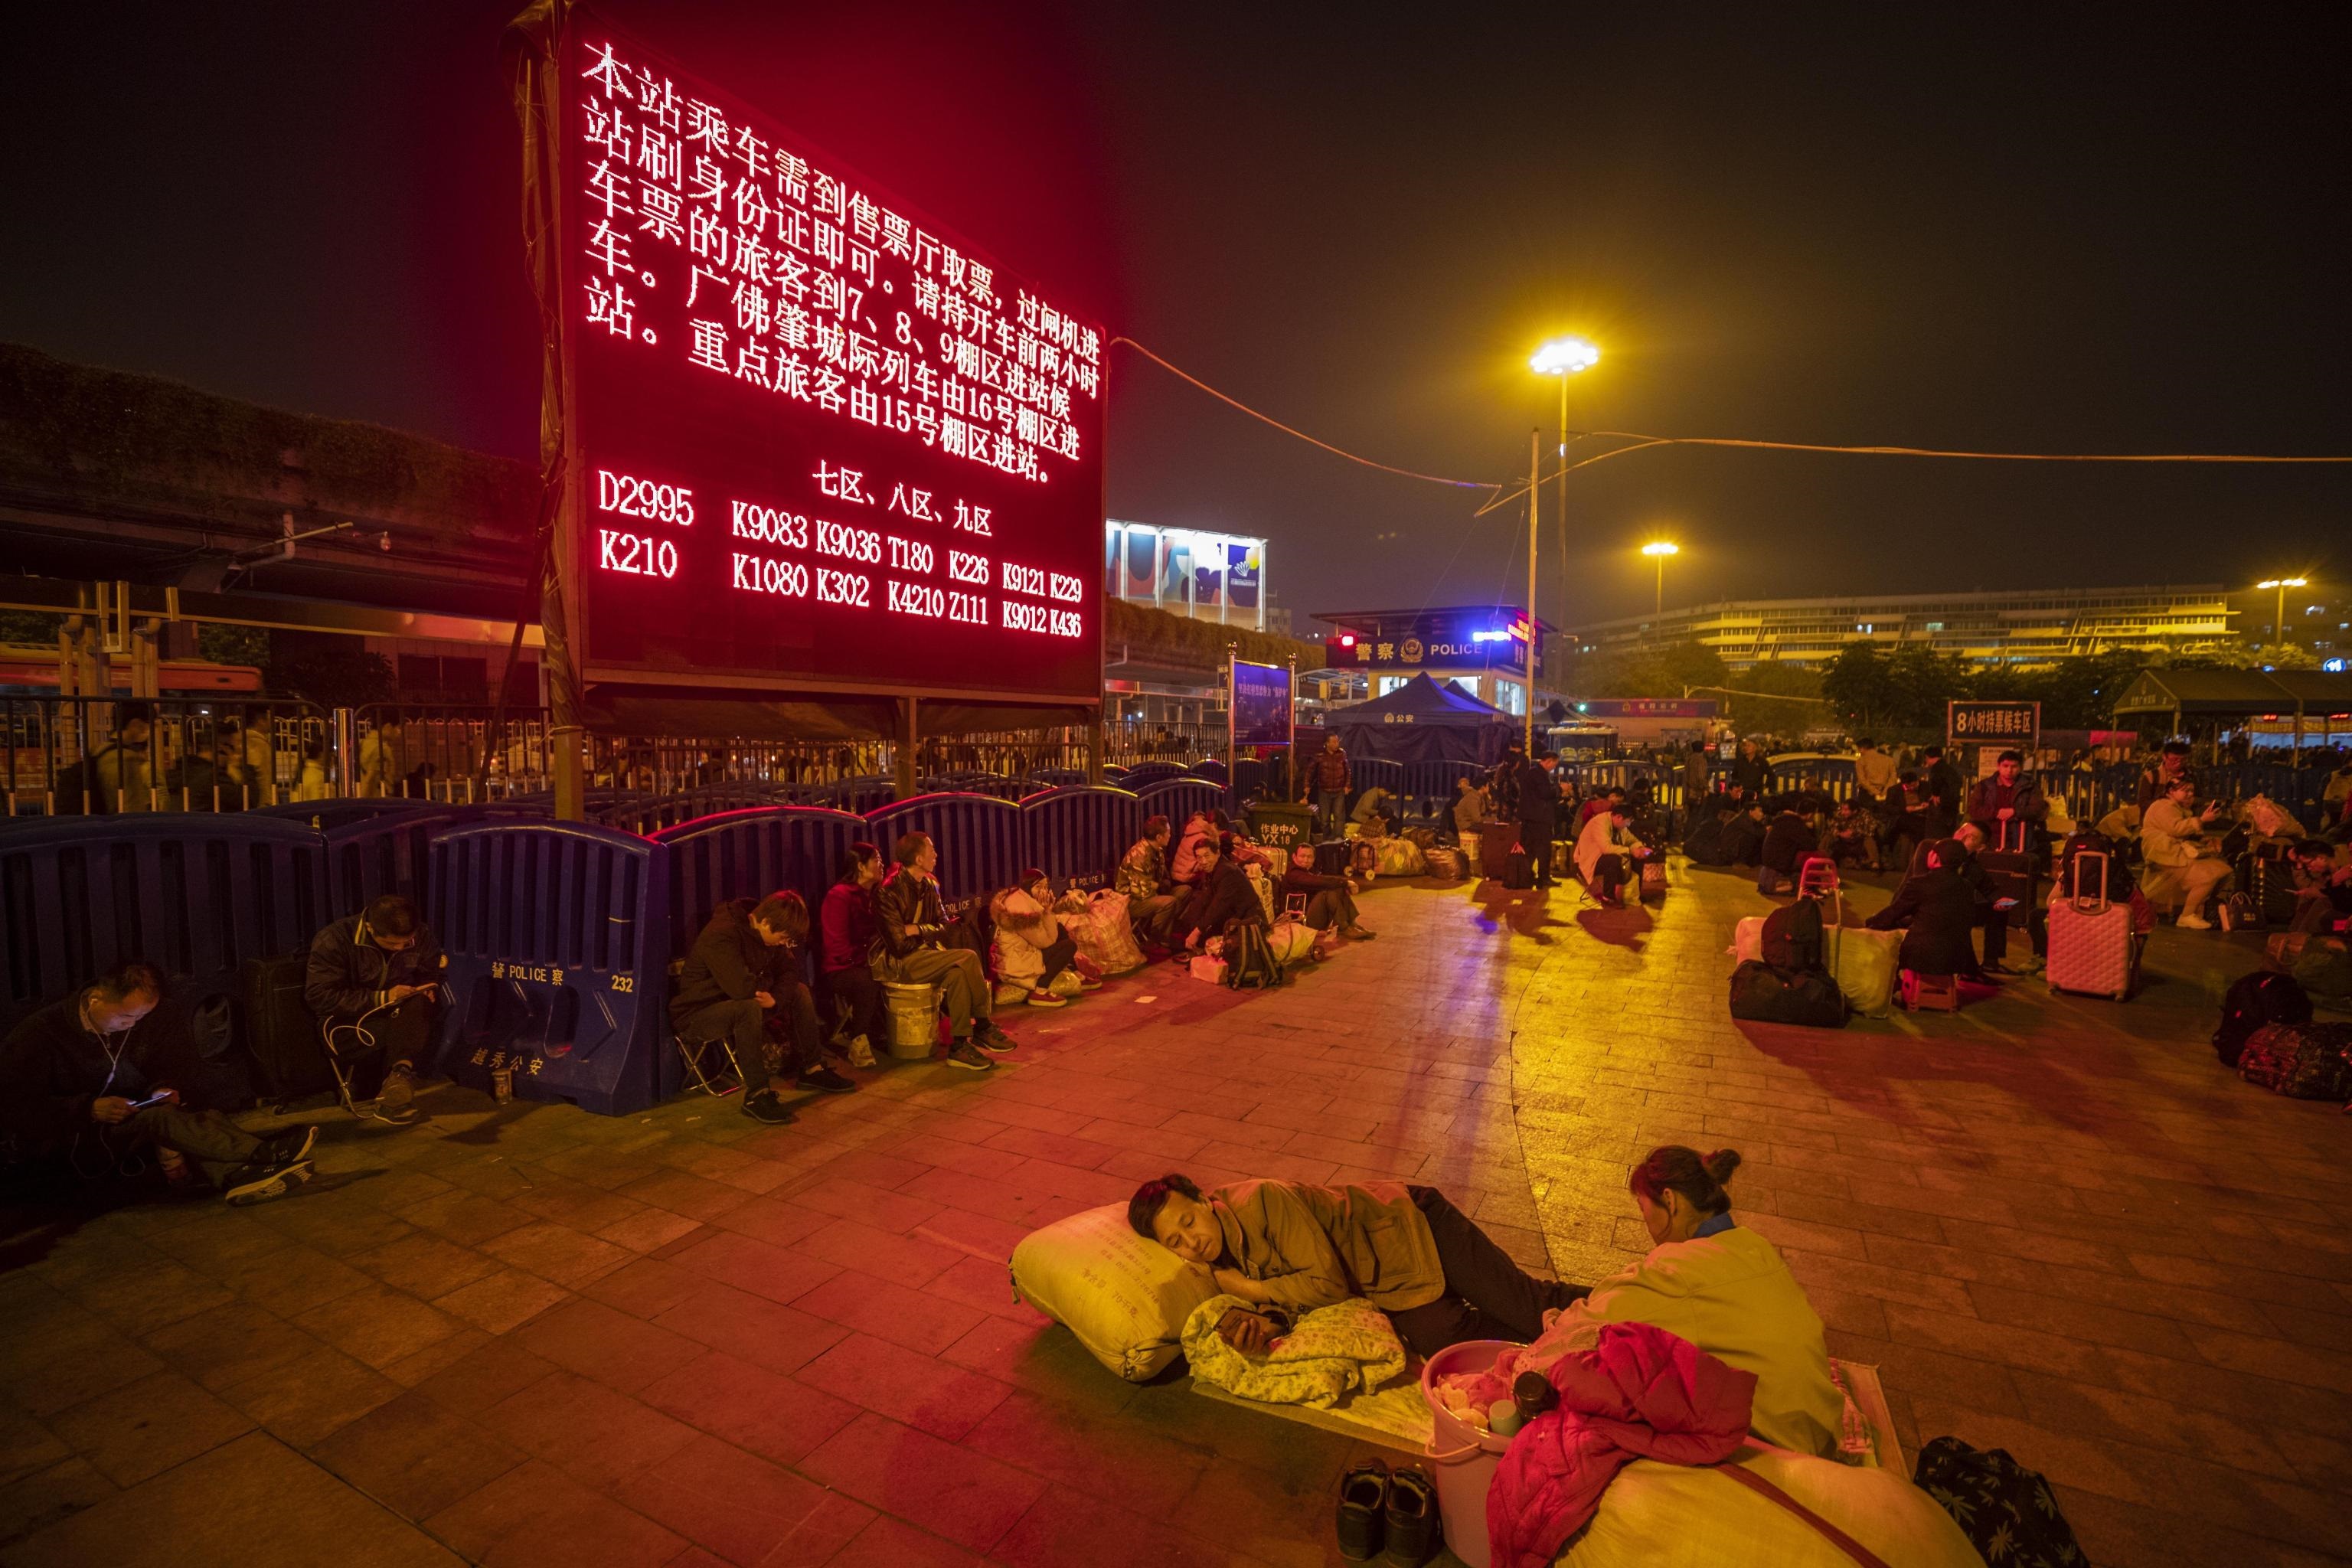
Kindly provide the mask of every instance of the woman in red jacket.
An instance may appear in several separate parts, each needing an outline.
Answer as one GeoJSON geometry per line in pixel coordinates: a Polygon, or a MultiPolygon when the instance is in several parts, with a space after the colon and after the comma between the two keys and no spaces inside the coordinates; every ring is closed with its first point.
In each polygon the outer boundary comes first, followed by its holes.
{"type": "Polygon", "coordinates": [[[826,893],[821,911],[820,989],[828,1000],[835,1032],[847,1034],[849,1061],[859,1067],[874,1066],[873,1042],[883,1037],[883,996],[868,965],[876,928],[872,892],[882,878],[880,850],[869,842],[850,843],[843,854],[835,883],[826,893]]]}

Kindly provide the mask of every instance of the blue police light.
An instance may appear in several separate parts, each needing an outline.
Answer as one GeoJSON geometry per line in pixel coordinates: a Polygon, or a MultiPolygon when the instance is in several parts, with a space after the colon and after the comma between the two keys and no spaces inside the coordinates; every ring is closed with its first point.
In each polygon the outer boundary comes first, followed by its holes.
{"type": "Polygon", "coordinates": [[[1510,640],[1510,632],[1499,630],[1478,630],[1470,634],[1474,642],[1480,643],[1510,640]]]}
{"type": "Polygon", "coordinates": [[[2347,658],[2336,657],[2323,661],[2322,668],[2325,672],[2342,673],[2347,670],[2347,658]]]}

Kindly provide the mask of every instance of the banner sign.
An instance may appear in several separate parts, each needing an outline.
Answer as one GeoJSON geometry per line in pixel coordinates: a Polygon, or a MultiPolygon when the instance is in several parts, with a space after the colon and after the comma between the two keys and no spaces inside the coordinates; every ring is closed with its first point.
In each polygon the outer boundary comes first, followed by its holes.
{"type": "Polygon", "coordinates": [[[1232,741],[1238,747],[1289,744],[1292,737],[1292,700],[1290,668],[1236,660],[1232,661],[1232,741]]]}
{"type": "Polygon", "coordinates": [[[1415,621],[1408,631],[1379,635],[1345,633],[1327,638],[1327,665],[1334,668],[1394,669],[1402,668],[1459,668],[1522,671],[1526,668],[1528,628],[1524,619],[1505,609],[1470,620],[1430,616],[1415,621]]]}
{"type": "Polygon", "coordinates": [[[580,9],[571,16],[562,53],[560,235],[562,325],[569,385],[569,515],[588,677],[800,689],[1099,700],[1104,339],[1101,330],[746,102],[705,84],[580,9]]]}
{"type": "Polygon", "coordinates": [[[1984,744],[2030,751],[2037,746],[2040,731],[2040,705],[2038,701],[1953,700],[1948,703],[1947,742],[1953,744],[1984,744]]]}
{"type": "Polygon", "coordinates": [[[1719,703],[1715,700],[1628,699],[1624,700],[1580,700],[1571,704],[1576,713],[1588,720],[1651,719],[1711,720],[1718,716],[1719,703]]]}

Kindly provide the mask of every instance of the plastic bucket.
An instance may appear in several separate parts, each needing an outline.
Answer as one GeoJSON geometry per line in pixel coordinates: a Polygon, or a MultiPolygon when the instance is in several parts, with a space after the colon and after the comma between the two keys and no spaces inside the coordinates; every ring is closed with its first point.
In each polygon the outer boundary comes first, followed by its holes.
{"type": "Polygon", "coordinates": [[[1445,1544],[1469,1568],[1491,1568],[1486,1511],[1488,1492],[1500,1459],[1510,1440],[1466,1426],[1451,1414],[1433,1392],[1435,1381],[1449,1374],[1490,1369],[1496,1356],[1517,1342],[1482,1340],[1464,1342],[1440,1351],[1423,1364],[1421,1389],[1433,1417],[1433,1436],[1424,1455],[1434,1473],[1445,1544]]]}
{"type": "Polygon", "coordinates": [[[936,984],[880,982],[885,997],[888,1024],[886,1049],[893,1058],[908,1060],[926,1059],[931,1056],[938,1041],[940,993],[936,984]]]}

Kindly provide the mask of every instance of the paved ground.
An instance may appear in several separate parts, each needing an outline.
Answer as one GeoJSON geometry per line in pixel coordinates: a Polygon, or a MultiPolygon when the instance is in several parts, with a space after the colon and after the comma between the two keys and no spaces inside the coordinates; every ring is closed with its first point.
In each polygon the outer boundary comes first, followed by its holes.
{"type": "Polygon", "coordinates": [[[2300,1564],[2352,1560],[2352,1232],[2341,1201],[2352,1121],[2237,1084],[2202,1044],[2225,973],[2249,965],[2251,942],[2159,932],[2148,993],[2128,1005],[2050,998],[2036,983],[1969,1011],[1822,1033],[1733,1025],[1722,1005],[1729,924],[1763,902],[1730,876],[1684,871],[1654,917],[1402,887],[1367,899],[1381,937],[1274,995],[1237,997],[1160,969],[1057,1014],[1016,1013],[1017,1065],[981,1079],[943,1068],[898,1068],[775,1131],[699,1099],[622,1121],[437,1092],[432,1122],[398,1132],[329,1121],[319,1181],[297,1199],[236,1213],[211,1204],[133,1208],[12,1234],[0,1286],[0,1554],[12,1564],[898,1564],[1323,1563],[1346,1441],[1161,1386],[1125,1386],[1008,1296],[1003,1260],[1022,1233],[1176,1166],[1197,1176],[1408,1177],[1444,1184],[1524,1259],[1591,1279],[1644,1244],[1623,1189],[1629,1162],[1655,1142],[1741,1148],[1738,1216],[1783,1246],[1847,1358],[1880,1364],[1906,1443],[1949,1431],[2047,1471],[2095,1563],[2300,1564]]]}

